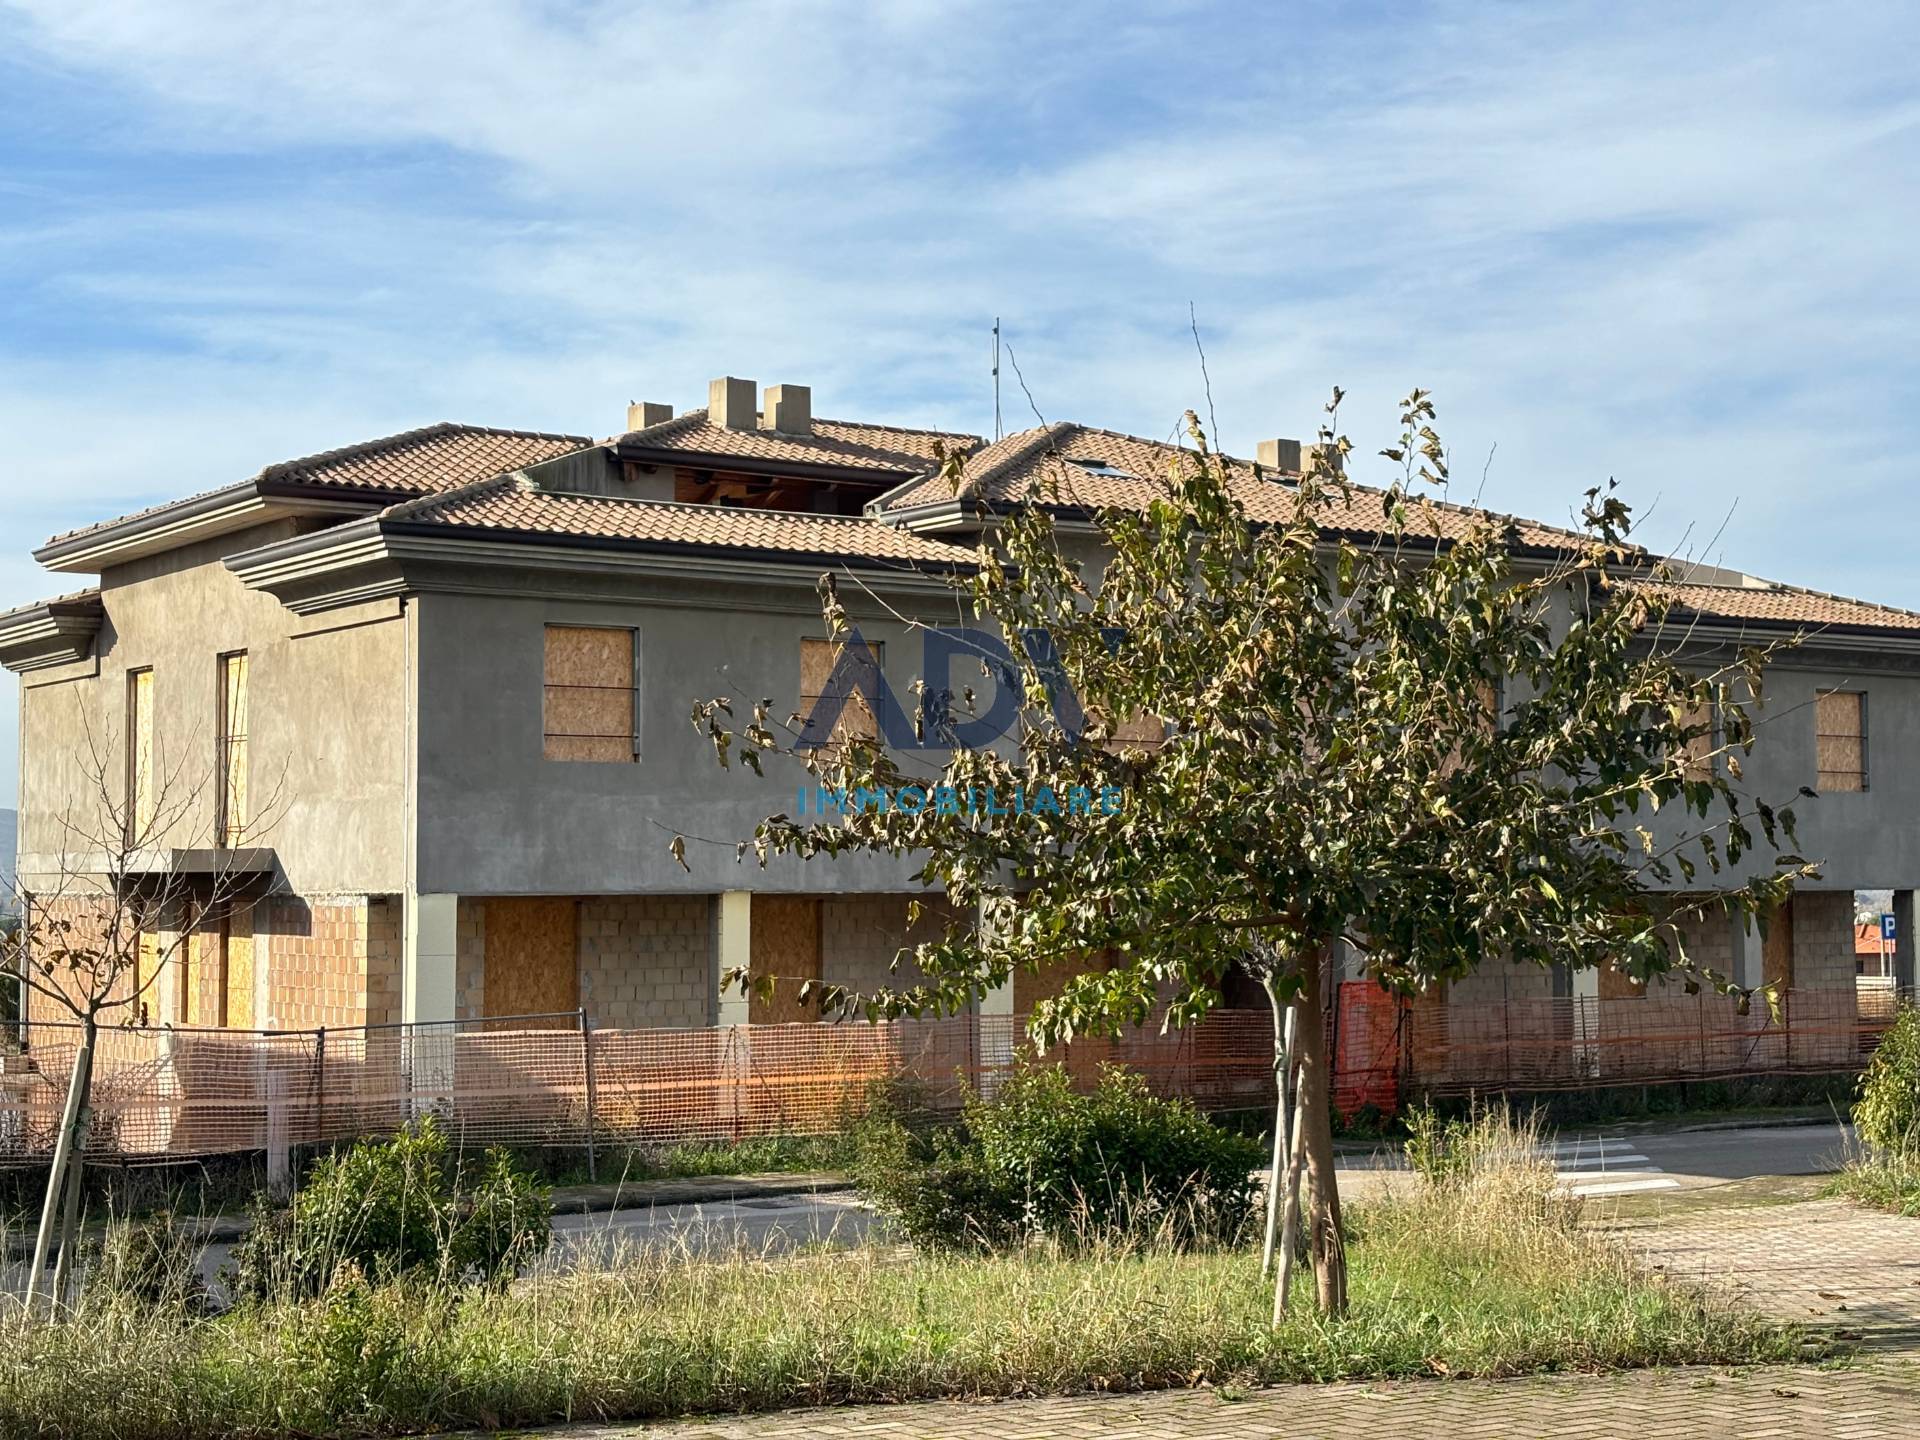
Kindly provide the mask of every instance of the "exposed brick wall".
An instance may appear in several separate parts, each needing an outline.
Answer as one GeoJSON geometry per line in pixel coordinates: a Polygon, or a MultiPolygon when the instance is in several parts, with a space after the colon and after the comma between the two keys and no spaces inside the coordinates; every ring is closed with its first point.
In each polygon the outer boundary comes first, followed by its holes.
{"type": "Polygon", "coordinates": [[[400,975],[399,902],[391,897],[352,896],[320,898],[280,897],[256,910],[256,965],[264,954],[268,972],[266,1024],[271,1028],[296,1029],[361,1025],[398,1017],[400,975]]]}
{"type": "Polygon", "coordinates": [[[484,1015],[485,907],[483,901],[462,898],[457,901],[456,930],[455,1016],[459,1019],[477,1018],[484,1015]]]}
{"type": "MultiPolygon", "coordinates": [[[[105,937],[111,907],[105,899],[73,896],[35,902],[31,914],[36,952],[62,948],[101,954],[108,969],[123,962],[108,958],[122,952],[128,942],[110,943],[105,937]]],[[[78,976],[69,968],[51,970],[37,965],[34,973],[37,981],[76,998],[92,988],[84,976],[78,976]]],[[[72,1013],[53,998],[28,989],[25,996],[25,1014],[28,1021],[71,1021],[72,1013]]],[[[113,986],[115,996],[129,995],[137,982],[130,972],[113,986]]],[[[106,1012],[108,1023],[116,1023],[128,1013],[122,1008],[106,1012]]]]}
{"type": "Polygon", "coordinates": [[[1853,896],[1851,891],[1797,891],[1792,900],[1794,989],[1854,989],[1856,984],[1853,920],[1853,896]]]}
{"type": "Polygon", "coordinates": [[[910,929],[906,919],[911,896],[895,894],[827,897],[822,904],[822,974],[825,981],[862,992],[908,986],[922,978],[918,967],[906,960],[897,971],[889,969],[898,951],[938,939],[947,930],[954,912],[941,896],[920,896],[923,910],[919,923],[910,929]]]}
{"type": "Polygon", "coordinates": [[[580,1000],[597,1026],[609,1028],[701,1028],[713,1023],[712,967],[713,937],[712,900],[704,896],[590,897],[579,902],[580,1000]]]}
{"type": "Polygon", "coordinates": [[[392,1024],[401,1021],[404,946],[403,931],[404,906],[399,897],[372,897],[368,903],[366,934],[366,964],[367,986],[366,1012],[368,1024],[392,1024]]]}

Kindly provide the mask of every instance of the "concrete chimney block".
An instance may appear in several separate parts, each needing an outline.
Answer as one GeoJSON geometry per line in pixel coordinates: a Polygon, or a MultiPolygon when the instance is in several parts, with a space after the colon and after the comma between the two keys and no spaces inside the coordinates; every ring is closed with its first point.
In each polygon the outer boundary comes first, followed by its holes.
{"type": "Polygon", "coordinates": [[[1258,441],[1256,457],[1258,464],[1266,469],[1293,474],[1301,473],[1302,465],[1302,443],[1296,439],[1277,438],[1258,441]]]}
{"type": "Polygon", "coordinates": [[[627,415],[627,428],[629,432],[645,429],[673,419],[673,406],[652,402],[636,402],[629,405],[627,415]]]}
{"type": "Polygon", "coordinates": [[[810,387],[790,384],[767,386],[763,408],[766,428],[782,433],[800,435],[812,433],[812,424],[810,387]]]}
{"type": "Polygon", "coordinates": [[[1343,458],[1337,446],[1331,443],[1318,443],[1302,447],[1302,456],[1303,464],[1317,456],[1323,459],[1327,469],[1333,473],[1341,473],[1344,469],[1343,458]]]}
{"type": "Polygon", "coordinates": [[[738,430],[752,430],[758,427],[756,403],[757,387],[753,380],[727,376],[711,380],[709,388],[708,417],[711,422],[724,428],[738,430]]]}

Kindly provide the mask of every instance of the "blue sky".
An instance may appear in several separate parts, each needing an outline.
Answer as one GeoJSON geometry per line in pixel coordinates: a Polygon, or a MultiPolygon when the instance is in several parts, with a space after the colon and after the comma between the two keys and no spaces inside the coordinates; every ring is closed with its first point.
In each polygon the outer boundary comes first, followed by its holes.
{"type": "MultiPolygon", "coordinates": [[[[1899,5],[1204,4],[560,4],[560,0],[296,4],[0,2],[0,605],[74,588],[25,556],[48,533],[247,475],[264,463],[444,418],[608,434],[633,398],[694,405],[720,372],[812,384],[818,413],[982,430],[992,425],[988,327],[999,314],[1043,413],[1158,436],[1202,398],[1187,310],[1197,309],[1224,442],[1311,433],[1330,385],[1348,389],[1344,427],[1371,453],[1409,386],[1435,389],[1461,488],[1500,508],[1564,519],[1586,486],[1613,475],[1650,515],[1645,537],[1781,579],[1920,607],[1906,540],[1920,528],[1909,417],[1920,411],[1916,21],[1899,5]]],[[[15,693],[0,683],[0,805],[15,793],[15,693]]],[[[1009,427],[1032,415],[1009,385],[1009,427]]]]}

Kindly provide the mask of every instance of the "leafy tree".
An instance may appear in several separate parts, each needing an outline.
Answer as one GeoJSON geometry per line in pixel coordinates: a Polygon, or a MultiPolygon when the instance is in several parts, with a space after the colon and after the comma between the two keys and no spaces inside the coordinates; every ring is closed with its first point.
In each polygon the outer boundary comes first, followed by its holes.
{"type": "MultiPolygon", "coordinates": [[[[1714,905],[1762,917],[1811,868],[1791,853],[1792,815],[1741,795],[1739,756],[1751,747],[1765,654],[1754,649],[1706,675],[1685,667],[1663,623],[1670,602],[1629,537],[1630,512],[1610,486],[1587,492],[1582,526],[1543,551],[1503,519],[1434,502],[1447,470],[1428,395],[1406,399],[1384,491],[1351,485],[1337,393],[1298,483],[1263,475],[1213,454],[1196,418],[1150,505],[1093,516],[1108,558],[1095,576],[1057,541],[1051,493],[1012,513],[958,588],[1004,642],[979,646],[982,670],[1019,702],[1006,745],[954,750],[933,782],[906,773],[901,756],[868,739],[777,736],[767,701],[737,725],[730,697],[695,708],[721,762],[786,753],[828,792],[948,786],[960,804],[849,806],[842,815],[773,815],[752,840],[759,858],[873,852],[920,857],[919,878],[977,920],[913,951],[921,982],[866,995],[816,991],[824,1008],[874,1017],[955,1012],[1021,967],[1071,966],[1079,972],[1031,1018],[1043,1043],[1150,1021],[1186,1026],[1215,1007],[1234,968],[1250,969],[1297,1030],[1298,1096],[1286,1193],[1310,1184],[1307,1236],[1323,1310],[1346,1306],[1345,1256],[1331,1140],[1330,1066],[1321,997],[1343,947],[1384,987],[1408,997],[1493,963],[1611,965],[1637,979],[1682,970],[1688,986],[1734,987],[1686,954],[1671,891],[1762,851],[1758,874],[1681,908],[1714,905]],[[1160,743],[1121,742],[1141,715],[1166,722],[1160,743]],[[1044,786],[1063,802],[1053,811],[1032,803],[1044,786]]],[[[836,637],[853,635],[832,576],[822,582],[825,616],[836,637]]]]}

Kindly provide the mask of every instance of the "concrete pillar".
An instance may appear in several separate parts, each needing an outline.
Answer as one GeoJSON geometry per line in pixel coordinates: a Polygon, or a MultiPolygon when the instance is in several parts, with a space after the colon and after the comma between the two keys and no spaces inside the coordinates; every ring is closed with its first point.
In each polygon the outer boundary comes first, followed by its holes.
{"type": "Polygon", "coordinates": [[[722,1027],[748,1024],[750,1011],[749,995],[737,984],[723,988],[721,979],[730,972],[748,970],[751,961],[752,891],[727,891],[717,896],[715,959],[712,978],[714,1023],[722,1027]]]}
{"type": "Polygon", "coordinates": [[[1732,957],[1729,976],[1737,985],[1750,989],[1759,987],[1765,979],[1764,941],[1758,917],[1749,917],[1736,913],[1727,918],[1731,928],[1730,953],[1732,957]]]}
{"type": "Polygon", "coordinates": [[[407,896],[402,981],[402,1020],[409,1024],[455,1020],[458,895],[428,894],[407,896]]]}
{"type": "Polygon", "coordinates": [[[1896,919],[1897,933],[1893,957],[1895,985],[1903,992],[1911,992],[1916,984],[1915,891],[1910,890],[1894,890],[1892,900],[1892,912],[1896,919]]]}

